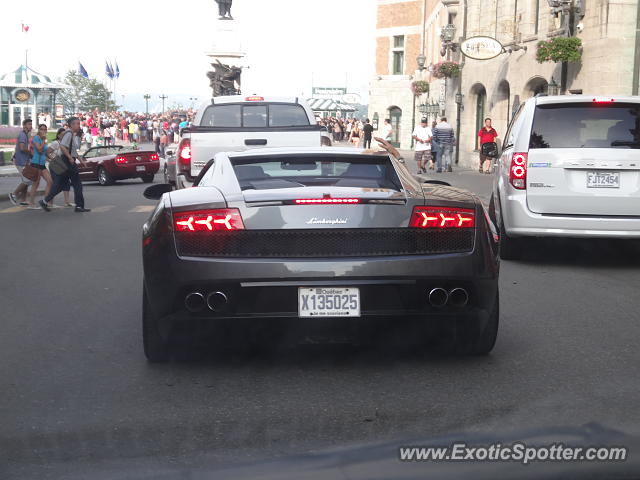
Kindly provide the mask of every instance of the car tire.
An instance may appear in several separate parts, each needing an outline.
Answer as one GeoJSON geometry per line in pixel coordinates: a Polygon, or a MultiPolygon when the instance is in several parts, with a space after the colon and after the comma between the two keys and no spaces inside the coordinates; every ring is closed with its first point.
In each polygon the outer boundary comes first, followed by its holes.
{"type": "Polygon", "coordinates": [[[144,353],[148,361],[152,363],[159,363],[168,362],[170,355],[169,342],[161,337],[156,320],[152,313],[144,286],[143,287],[143,309],[142,318],[143,340],[144,353]]]}
{"type": "Polygon", "coordinates": [[[488,315],[486,323],[482,329],[477,330],[480,322],[477,318],[470,321],[461,321],[462,328],[458,327],[453,347],[454,353],[461,355],[486,355],[490,353],[494,347],[497,339],[499,324],[499,294],[497,291],[491,312],[488,315]]]}
{"type": "Polygon", "coordinates": [[[163,169],[163,177],[165,185],[170,183],[168,176],[168,172],[166,164],[165,165],[163,169]]]}
{"type": "MultiPolygon", "coordinates": [[[[506,260],[517,260],[521,258],[523,243],[522,239],[511,237],[505,232],[502,215],[500,215],[500,221],[498,222],[499,234],[499,254],[501,259],[506,260]]],[[[490,202],[489,210],[489,214],[491,218],[491,204],[490,202]]],[[[495,202],[493,205],[494,216],[496,215],[495,210],[495,202]]]]}
{"type": "Polygon", "coordinates": [[[100,185],[105,186],[111,185],[115,182],[114,181],[113,177],[102,167],[101,166],[98,170],[98,181],[100,185]]]}
{"type": "Polygon", "coordinates": [[[141,178],[144,183],[151,183],[154,181],[155,175],[151,174],[145,174],[147,175],[142,175],[141,178]]]}

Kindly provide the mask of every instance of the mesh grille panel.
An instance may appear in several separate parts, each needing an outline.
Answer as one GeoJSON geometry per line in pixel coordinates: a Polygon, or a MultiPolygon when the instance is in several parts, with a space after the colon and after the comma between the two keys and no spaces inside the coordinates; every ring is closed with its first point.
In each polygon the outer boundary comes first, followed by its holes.
{"type": "Polygon", "coordinates": [[[306,230],[245,230],[229,232],[175,232],[178,251],[181,256],[226,257],[277,257],[281,258],[371,256],[414,255],[469,252],[473,249],[475,229],[446,229],[429,231],[407,228],[400,229],[328,229],[306,230]]]}

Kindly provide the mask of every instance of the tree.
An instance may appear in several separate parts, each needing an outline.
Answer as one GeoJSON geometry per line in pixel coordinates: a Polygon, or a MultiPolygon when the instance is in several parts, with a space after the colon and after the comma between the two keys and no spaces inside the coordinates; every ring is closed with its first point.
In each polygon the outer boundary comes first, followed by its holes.
{"type": "Polygon", "coordinates": [[[115,110],[116,106],[112,99],[112,93],[101,83],[94,79],[89,79],[85,78],[76,71],[70,70],[66,75],[64,81],[70,88],[63,91],[59,94],[60,101],[64,106],[65,111],[70,114],[79,111],[93,110],[97,108],[103,111],[115,110]]]}

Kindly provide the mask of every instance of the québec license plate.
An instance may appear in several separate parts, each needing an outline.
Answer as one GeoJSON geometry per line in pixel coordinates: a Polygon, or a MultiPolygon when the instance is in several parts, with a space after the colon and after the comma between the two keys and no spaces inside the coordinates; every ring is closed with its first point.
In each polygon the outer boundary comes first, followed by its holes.
{"type": "Polygon", "coordinates": [[[298,291],[299,317],[360,317],[360,299],[359,288],[330,287],[308,288],[299,287],[298,291]]]}
{"type": "Polygon", "coordinates": [[[620,172],[615,172],[589,171],[587,174],[587,188],[620,188],[620,172]]]}
{"type": "Polygon", "coordinates": [[[145,171],[145,166],[141,165],[142,166],[136,166],[136,171],[145,171]]]}

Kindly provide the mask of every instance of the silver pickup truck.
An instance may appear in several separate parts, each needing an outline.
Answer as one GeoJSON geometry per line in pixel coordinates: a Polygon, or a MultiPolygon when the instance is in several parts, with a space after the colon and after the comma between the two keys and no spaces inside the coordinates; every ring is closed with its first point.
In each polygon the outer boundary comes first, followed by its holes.
{"type": "Polygon", "coordinates": [[[164,170],[165,182],[173,185],[177,188],[189,187],[205,165],[216,153],[224,151],[241,151],[253,148],[310,146],[315,147],[331,144],[325,129],[317,124],[314,114],[304,100],[296,97],[265,97],[252,95],[250,96],[226,96],[216,97],[200,107],[191,126],[185,129],[177,149],[167,149],[164,170]]]}

